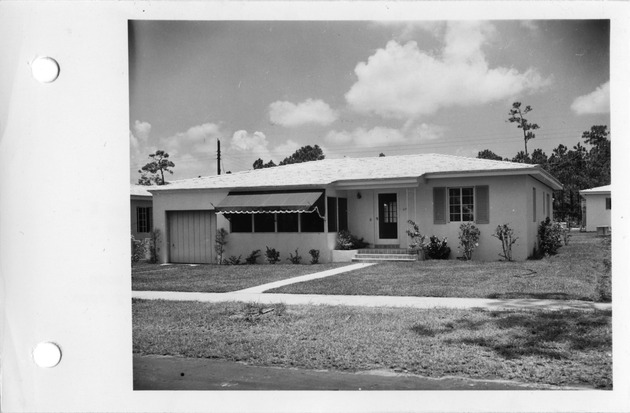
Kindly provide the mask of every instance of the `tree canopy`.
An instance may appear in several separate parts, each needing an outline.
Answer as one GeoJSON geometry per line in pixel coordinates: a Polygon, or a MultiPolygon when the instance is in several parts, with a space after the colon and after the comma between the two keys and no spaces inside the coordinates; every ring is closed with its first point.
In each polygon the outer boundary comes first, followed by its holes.
{"type": "Polygon", "coordinates": [[[176,165],[171,161],[169,159],[169,154],[162,150],[158,150],[154,153],[149,155],[152,161],[143,166],[138,172],[142,175],[138,180],[138,185],[162,185],[166,184],[164,177],[164,172],[173,173],[172,168],[176,165]]]}
{"type": "MultiPolygon", "coordinates": [[[[317,145],[312,146],[308,145],[300,148],[291,155],[279,163],[279,165],[283,165],[306,162],[319,160],[323,160],[325,156],[321,148],[317,145]]],[[[265,168],[274,167],[277,165],[271,160],[266,163],[260,158],[253,163],[253,169],[261,169],[265,168]]]]}
{"type": "Polygon", "coordinates": [[[498,160],[500,161],[504,159],[503,158],[492,151],[488,149],[484,149],[486,150],[480,151],[478,153],[477,158],[481,159],[498,160]]]}

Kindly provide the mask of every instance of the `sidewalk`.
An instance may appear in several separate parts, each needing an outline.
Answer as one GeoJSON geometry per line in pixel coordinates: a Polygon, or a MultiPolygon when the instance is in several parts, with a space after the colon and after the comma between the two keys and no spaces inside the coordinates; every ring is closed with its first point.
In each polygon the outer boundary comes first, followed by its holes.
{"type": "Polygon", "coordinates": [[[465,309],[474,308],[499,309],[533,309],[562,310],[573,309],[582,310],[597,309],[604,310],[613,308],[610,303],[598,303],[583,301],[549,300],[531,299],[495,299],[440,297],[418,297],[323,295],[245,293],[241,292],[219,293],[166,292],[158,291],[132,291],[132,298],[153,300],[158,299],[176,301],[223,302],[229,301],[250,302],[256,302],[264,304],[283,303],[290,305],[340,305],[374,307],[409,307],[422,309],[437,308],[454,308],[465,309]]]}

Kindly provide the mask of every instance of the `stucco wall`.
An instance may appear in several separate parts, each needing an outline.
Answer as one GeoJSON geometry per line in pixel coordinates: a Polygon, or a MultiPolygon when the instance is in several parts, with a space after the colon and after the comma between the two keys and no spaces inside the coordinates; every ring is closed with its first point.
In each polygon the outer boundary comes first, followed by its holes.
{"type": "Polygon", "coordinates": [[[598,226],[611,226],[611,210],[606,208],[606,198],[612,197],[608,194],[594,194],[592,195],[583,195],[586,203],[586,231],[596,231],[598,226]]]}
{"type": "Polygon", "coordinates": [[[527,216],[528,246],[529,255],[532,255],[538,243],[537,236],[539,224],[548,217],[553,220],[553,201],[550,202],[551,206],[548,212],[546,205],[543,205],[543,199],[546,199],[548,193],[552,201],[553,197],[553,191],[547,186],[535,179],[528,176],[526,180],[524,190],[527,196],[528,213],[527,216]],[[534,195],[533,187],[536,189],[536,216],[534,221],[534,199],[533,201],[534,195]]]}
{"type": "Polygon", "coordinates": [[[187,191],[157,192],[153,194],[153,211],[154,229],[160,230],[160,247],[158,250],[159,259],[162,264],[168,262],[168,245],[167,218],[167,211],[181,211],[204,210],[211,210],[215,208],[212,206],[217,204],[227,195],[228,191],[218,191],[214,192],[195,190],[187,191]]]}

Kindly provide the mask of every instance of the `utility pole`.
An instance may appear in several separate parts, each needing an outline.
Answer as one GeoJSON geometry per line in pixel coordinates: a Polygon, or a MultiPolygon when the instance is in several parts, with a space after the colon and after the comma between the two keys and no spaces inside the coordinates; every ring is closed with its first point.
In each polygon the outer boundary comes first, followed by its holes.
{"type": "Polygon", "coordinates": [[[221,151],[220,138],[218,138],[217,141],[217,175],[221,175],[221,151]]]}

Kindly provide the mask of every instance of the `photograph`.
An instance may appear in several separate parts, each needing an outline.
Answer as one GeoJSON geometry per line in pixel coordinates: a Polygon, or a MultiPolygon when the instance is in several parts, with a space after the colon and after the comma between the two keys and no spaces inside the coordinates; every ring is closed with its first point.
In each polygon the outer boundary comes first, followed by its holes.
{"type": "Polygon", "coordinates": [[[132,19],[128,20],[130,241],[133,390],[338,390],[343,391],[412,390],[613,391],[611,252],[611,21],[607,19],[489,20],[425,20],[410,15],[408,20],[192,20],[132,19]]]}

